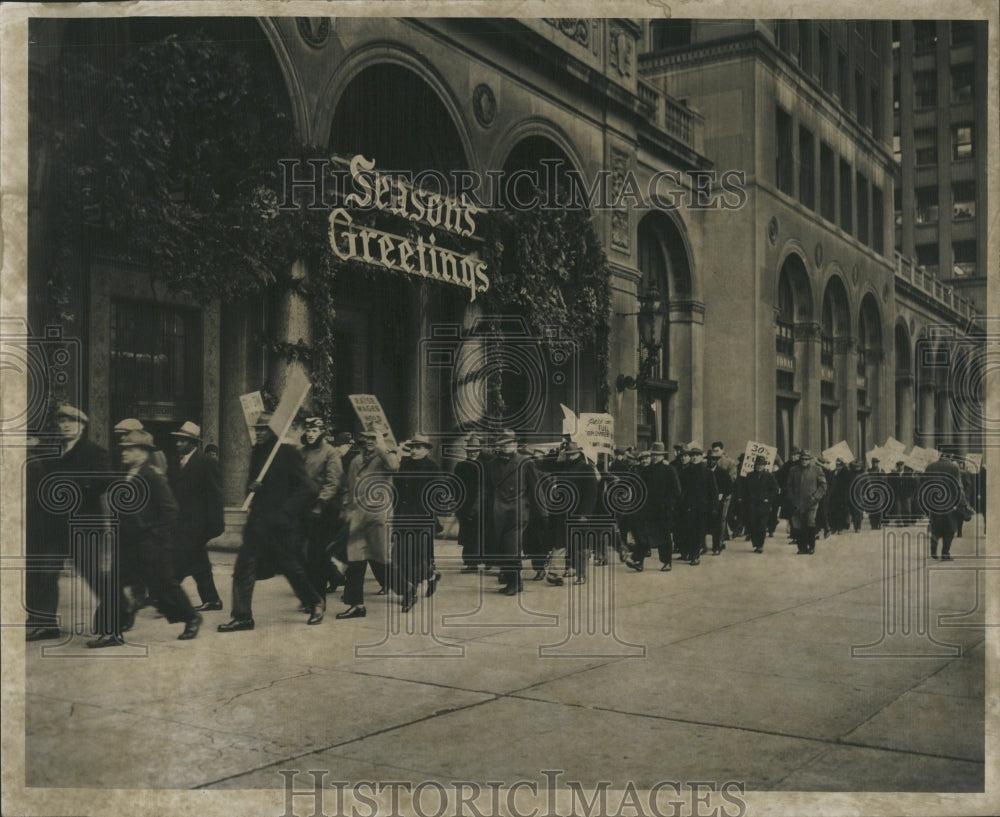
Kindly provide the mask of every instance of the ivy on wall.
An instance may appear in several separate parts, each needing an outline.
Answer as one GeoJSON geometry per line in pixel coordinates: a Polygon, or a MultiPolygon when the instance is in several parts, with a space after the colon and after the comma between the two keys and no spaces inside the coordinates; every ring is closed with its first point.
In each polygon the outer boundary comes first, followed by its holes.
{"type": "MultiPolygon", "coordinates": [[[[84,247],[136,265],[164,282],[171,291],[201,302],[217,300],[224,304],[268,293],[297,293],[308,302],[312,337],[294,342],[261,337],[266,348],[307,365],[313,382],[312,411],[331,418],[335,359],[335,297],[343,272],[356,270],[363,276],[387,273],[356,260],[342,261],[330,252],[328,212],[302,207],[279,209],[281,159],[322,155],[325,151],[294,145],[289,112],[278,103],[285,89],[269,87],[238,46],[216,44],[205,34],[192,31],[128,49],[104,63],[69,52],[62,61],[56,104],[35,105],[38,128],[33,132],[32,157],[36,165],[45,157],[46,198],[54,247],[49,266],[49,315],[62,316],[70,283],[80,277],[84,247]],[[302,279],[292,276],[297,260],[309,273],[302,279]]],[[[596,354],[600,405],[607,399],[610,287],[605,258],[588,213],[577,211],[516,212],[495,210],[484,220],[485,254],[492,288],[480,296],[487,311],[517,312],[534,328],[553,327],[596,354]]]]}

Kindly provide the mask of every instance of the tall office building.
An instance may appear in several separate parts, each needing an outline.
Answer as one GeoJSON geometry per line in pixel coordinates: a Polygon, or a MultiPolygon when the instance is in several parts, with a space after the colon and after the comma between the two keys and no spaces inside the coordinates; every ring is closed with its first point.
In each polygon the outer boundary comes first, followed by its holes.
{"type": "Polygon", "coordinates": [[[987,166],[987,107],[980,102],[987,98],[987,21],[955,20],[893,21],[893,150],[899,167],[895,193],[895,243],[897,250],[974,302],[979,312],[986,312],[987,166]]]}

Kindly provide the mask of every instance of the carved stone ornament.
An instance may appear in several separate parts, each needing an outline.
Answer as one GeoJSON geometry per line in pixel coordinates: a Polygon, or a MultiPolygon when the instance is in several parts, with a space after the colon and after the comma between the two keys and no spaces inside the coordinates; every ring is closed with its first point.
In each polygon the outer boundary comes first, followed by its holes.
{"type": "Polygon", "coordinates": [[[492,90],[488,85],[481,83],[474,88],[473,95],[473,112],[478,123],[485,128],[490,126],[494,121],[496,116],[497,106],[496,98],[492,90]]]}
{"type": "Polygon", "coordinates": [[[794,324],[793,330],[793,336],[795,340],[818,340],[822,334],[822,328],[820,323],[809,321],[794,324]]]}
{"type": "Polygon", "coordinates": [[[310,46],[317,49],[322,47],[328,39],[330,32],[330,19],[327,17],[297,17],[296,20],[297,29],[304,42],[310,46]]]}
{"type": "Polygon", "coordinates": [[[822,265],[823,255],[823,249],[821,243],[817,242],[815,247],[814,256],[815,262],[818,267],[822,265]]]}
{"type": "Polygon", "coordinates": [[[627,251],[630,245],[629,238],[629,222],[627,210],[616,210],[612,213],[611,222],[611,242],[614,247],[627,251]]]}
{"type": "Polygon", "coordinates": [[[585,46],[589,46],[591,39],[591,28],[589,19],[585,18],[544,18],[545,22],[554,27],[568,37],[576,41],[585,46]]]}
{"type": "Polygon", "coordinates": [[[616,69],[620,77],[631,77],[633,72],[633,41],[623,30],[617,29],[611,32],[609,43],[609,61],[612,68],[616,69]]]}
{"type": "Polygon", "coordinates": [[[772,216],[767,225],[767,235],[769,240],[772,245],[776,243],[778,236],[778,221],[776,216],[772,216]]]}

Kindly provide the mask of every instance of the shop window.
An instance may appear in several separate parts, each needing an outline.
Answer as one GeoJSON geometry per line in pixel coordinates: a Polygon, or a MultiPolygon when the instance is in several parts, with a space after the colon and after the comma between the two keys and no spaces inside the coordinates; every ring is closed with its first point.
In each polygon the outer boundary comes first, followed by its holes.
{"type": "Polygon", "coordinates": [[[938,193],[938,187],[935,185],[931,186],[920,187],[915,189],[916,203],[915,220],[917,224],[929,224],[938,222],[939,218],[938,193]]]}
{"type": "Polygon", "coordinates": [[[884,254],[885,248],[884,240],[885,230],[885,224],[884,201],[882,189],[874,184],[872,190],[872,247],[878,254],[884,254]]]}
{"type": "Polygon", "coordinates": [[[778,107],[776,113],[776,183],[779,190],[790,195],[794,195],[794,168],[792,120],[790,115],[778,107]]]}
{"type": "Polygon", "coordinates": [[[914,24],[914,46],[916,52],[926,52],[934,49],[937,42],[936,21],[916,21],[914,24]]]}
{"type": "Polygon", "coordinates": [[[969,123],[954,125],[952,128],[952,137],[953,159],[958,160],[972,158],[974,154],[973,133],[973,125],[969,123]]]}
{"type": "Polygon", "coordinates": [[[951,67],[951,103],[957,103],[971,102],[973,96],[974,76],[974,67],[972,63],[967,63],[951,67]]]}
{"type": "Polygon", "coordinates": [[[815,209],[815,151],[813,134],[807,129],[800,126],[799,131],[799,153],[800,157],[799,194],[800,202],[811,209],[815,209]]]}
{"type": "Polygon", "coordinates": [[[857,235],[860,242],[866,245],[870,243],[869,220],[869,195],[868,180],[862,173],[858,172],[856,179],[857,213],[858,220],[857,235]]]}
{"type": "Polygon", "coordinates": [[[916,109],[934,107],[937,105],[937,77],[935,71],[924,71],[914,72],[913,76],[914,98],[914,105],[916,109]]]}
{"type": "Polygon", "coordinates": [[[975,240],[965,240],[953,242],[953,275],[957,277],[968,277],[975,276],[977,271],[977,249],[975,240]]]}
{"type": "Polygon", "coordinates": [[[915,129],[914,134],[915,162],[918,165],[931,165],[937,163],[937,133],[935,128],[915,129]]]}
{"type": "Polygon", "coordinates": [[[840,164],[840,225],[843,230],[849,234],[853,234],[853,207],[852,184],[852,172],[850,164],[841,159],[840,164]]]}
{"type": "Polygon", "coordinates": [[[836,217],[835,182],[835,163],[833,149],[825,143],[821,143],[820,156],[820,201],[821,215],[830,222],[835,222],[836,217]]]}
{"type": "Polygon", "coordinates": [[[959,21],[951,21],[951,44],[955,46],[974,43],[975,39],[976,22],[968,20],[959,21]]]}
{"type": "Polygon", "coordinates": [[[954,220],[974,219],[976,211],[975,181],[966,181],[953,183],[953,212],[952,216],[954,220]]]}

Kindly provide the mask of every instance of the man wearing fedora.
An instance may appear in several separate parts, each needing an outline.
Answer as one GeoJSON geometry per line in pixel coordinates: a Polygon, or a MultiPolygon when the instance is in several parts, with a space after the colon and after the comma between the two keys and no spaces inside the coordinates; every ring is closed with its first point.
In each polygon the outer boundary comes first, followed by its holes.
{"type": "Polygon", "coordinates": [[[335,591],[340,582],[340,572],[329,562],[328,549],[337,533],[336,526],[340,511],[336,501],[343,479],[343,471],[340,457],[325,437],[325,421],[319,417],[307,417],[304,422],[300,453],[303,458],[307,475],[319,489],[319,494],[308,509],[305,524],[307,530],[305,560],[308,575],[318,593],[325,598],[328,586],[332,585],[335,591]]]}
{"type": "Polygon", "coordinates": [[[541,492],[543,499],[555,500],[545,508],[549,522],[548,527],[552,535],[552,550],[549,556],[549,569],[547,577],[550,583],[558,585],[564,583],[553,568],[561,557],[566,556],[575,576],[575,584],[586,583],[589,552],[585,532],[578,530],[576,536],[571,536],[571,527],[577,527],[593,514],[597,500],[599,482],[596,469],[587,461],[579,444],[571,439],[563,447],[550,473],[540,477],[543,488],[541,492]],[[561,501],[567,497],[571,499],[568,503],[561,501]]]}
{"type": "Polygon", "coordinates": [[[778,502],[779,492],[777,482],[773,474],[767,470],[767,457],[759,455],[755,458],[753,471],[742,479],[741,493],[745,523],[754,552],[762,553],[767,535],[767,530],[772,511],[778,502]]]}
{"type": "Polygon", "coordinates": [[[195,580],[201,603],[196,609],[200,611],[221,611],[223,606],[214,581],[212,566],[207,551],[207,542],[223,533],[225,526],[221,476],[218,463],[198,450],[201,439],[201,427],[187,420],[178,430],[170,433],[174,437],[177,462],[169,475],[169,480],[180,511],[175,531],[174,568],[178,582],[190,575],[195,580]]]}
{"type": "Polygon", "coordinates": [[[684,539],[682,546],[682,558],[692,566],[700,565],[700,555],[705,548],[705,539],[710,518],[718,499],[718,491],[714,476],[702,460],[703,451],[699,446],[687,448],[686,453],[690,459],[678,475],[681,487],[681,501],[684,539]]]}
{"type": "Polygon", "coordinates": [[[531,459],[517,452],[517,437],[511,429],[502,431],[496,443],[496,453],[487,465],[484,473],[485,493],[487,500],[487,529],[490,535],[491,561],[499,567],[500,593],[512,596],[523,592],[521,577],[522,539],[532,513],[546,514],[534,499],[537,477],[534,465],[531,459]]]}
{"type": "MultiPolygon", "coordinates": [[[[165,475],[151,463],[151,455],[156,448],[152,435],[144,431],[129,431],[119,441],[122,463],[127,469],[126,481],[140,483],[147,498],[131,512],[119,511],[119,532],[122,550],[133,552],[140,577],[156,600],[157,609],[171,623],[184,622],[185,626],[178,639],[189,640],[197,636],[202,620],[177,579],[171,557],[171,546],[178,515],[178,506],[165,475]]],[[[87,643],[92,649],[122,645],[121,628],[116,626],[113,631],[87,643]]]]}
{"type": "Polygon", "coordinates": [[[797,544],[799,554],[814,554],[817,529],[817,513],[820,502],[826,493],[827,481],[823,468],[816,463],[808,450],[802,450],[797,461],[789,468],[785,492],[790,515],[789,519],[793,541],[797,544]]]}
{"type": "Polygon", "coordinates": [[[104,515],[102,500],[107,484],[114,475],[107,451],[87,438],[88,416],[78,408],[64,404],[56,408],[55,421],[61,442],[59,456],[44,459],[38,458],[29,461],[26,531],[27,535],[26,606],[28,613],[26,641],[35,641],[60,638],[62,634],[57,626],[60,568],[53,566],[53,559],[72,557],[77,574],[84,579],[99,601],[92,625],[96,634],[105,635],[115,632],[116,604],[124,609],[125,601],[119,590],[117,600],[108,598],[106,576],[101,567],[104,555],[93,542],[85,548],[72,548],[69,513],[57,509],[39,492],[46,477],[59,478],[73,484],[81,500],[73,511],[74,515],[98,517],[104,515]]]}
{"type": "Polygon", "coordinates": [[[252,599],[255,581],[273,577],[278,571],[284,574],[301,605],[310,612],[308,624],[317,625],[324,619],[325,601],[309,580],[301,555],[302,518],[317,496],[318,490],[308,476],[301,456],[294,446],[279,441],[269,425],[273,415],[265,410],[255,422],[256,443],[251,451],[247,489],[253,496],[243,535],[243,543],[237,556],[233,577],[232,621],[218,626],[219,632],[234,632],[254,629],[255,623],[252,613],[252,599]],[[273,452],[274,456],[266,473],[261,477],[261,470],[273,452]]]}
{"type": "Polygon", "coordinates": [[[455,464],[454,474],[461,483],[464,492],[462,501],[456,513],[458,521],[458,544],[462,549],[463,573],[477,573],[483,561],[483,553],[481,527],[481,517],[482,501],[481,496],[483,463],[480,459],[482,448],[480,437],[471,433],[465,444],[466,458],[455,464]]]}
{"type": "Polygon", "coordinates": [[[411,450],[409,456],[402,459],[398,470],[393,478],[397,496],[393,517],[394,542],[392,560],[406,581],[415,588],[426,580],[425,597],[433,596],[442,574],[435,569],[434,552],[434,533],[437,521],[433,511],[427,507],[428,489],[432,481],[441,475],[441,467],[429,455],[434,445],[426,434],[417,432],[403,445],[411,450]]]}
{"type": "MultiPolygon", "coordinates": [[[[132,431],[148,431],[141,421],[135,418],[126,418],[117,423],[113,430],[116,444],[120,445],[120,441],[124,435],[132,431]]],[[[167,455],[161,450],[156,448],[150,453],[150,460],[151,464],[165,474],[169,474],[169,467],[167,455]]]]}
{"type": "Polygon", "coordinates": [[[643,469],[641,477],[646,493],[645,501],[639,513],[636,528],[636,546],[626,566],[641,572],[644,566],[644,558],[652,553],[652,547],[656,547],[663,572],[672,570],[672,552],[673,548],[671,529],[681,495],[681,486],[675,469],[665,461],[666,451],[664,444],[659,441],[652,443],[649,452],[649,465],[643,469]]]}

